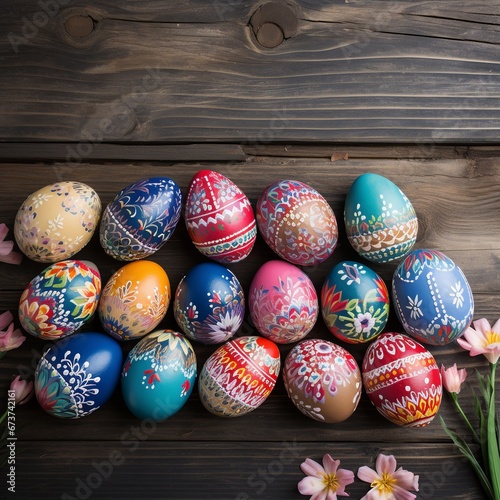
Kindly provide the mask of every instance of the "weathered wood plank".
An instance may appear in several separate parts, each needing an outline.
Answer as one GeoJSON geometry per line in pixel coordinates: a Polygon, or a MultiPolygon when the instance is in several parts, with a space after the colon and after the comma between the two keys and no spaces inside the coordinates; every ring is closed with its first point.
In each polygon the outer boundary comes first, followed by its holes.
{"type": "Polygon", "coordinates": [[[500,129],[500,58],[496,46],[500,42],[499,1],[477,0],[470,5],[460,1],[434,3],[397,1],[381,6],[380,2],[328,3],[310,0],[298,2],[296,10],[297,32],[274,49],[259,47],[248,21],[257,6],[248,2],[182,2],[175,9],[159,14],[156,2],[99,2],[66,10],[59,9],[56,15],[45,14],[35,2],[9,0],[0,21],[0,31],[8,35],[0,39],[0,88],[3,98],[0,110],[0,139],[26,141],[77,141],[99,143],[104,141],[179,142],[274,142],[278,141],[345,142],[374,141],[495,142],[500,129]],[[68,38],[63,25],[70,14],[92,16],[95,29],[87,38],[68,38]]]}
{"type": "MultiPolygon", "coordinates": [[[[307,456],[320,461],[324,453],[330,453],[341,461],[342,466],[355,472],[362,465],[374,466],[375,457],[379,452],[395,454],[398,464],[420,476],[420,498],[435,498],[479,500],[484,498],[471,471],[450,445],[435,446],[431,443],[414,444],[410,449],[396,444],[389,446],[376,440],[373,444],[339,443],[332,439],[319,443],[300,443],[291,435],[281,442],[265,444],[245,443],[187,443],[176,441],[165,444],[154,441],[154,434],[141,433],[145,440],[141,441],[136,437],[123,442],[101,441],[97,443],[67,442],[65,447],[54,441],[30,442],[17,441],[18,459],[16,475],[16,494],[26,500],[38,499],[45,493],[50,493],[51,498],[86,498],[86,494],[93,499],[126,498],[147,498],[172,500],[206,498],[221,500],[246,500],[253,498],[272,500],[288,500],[305,498],[297,492],[296,485],[304,477],[299,465],[307,456]]],[[[357,480],[347,488],[351,498],[361,498],[370,488],[368,484],[357,480]]]]}

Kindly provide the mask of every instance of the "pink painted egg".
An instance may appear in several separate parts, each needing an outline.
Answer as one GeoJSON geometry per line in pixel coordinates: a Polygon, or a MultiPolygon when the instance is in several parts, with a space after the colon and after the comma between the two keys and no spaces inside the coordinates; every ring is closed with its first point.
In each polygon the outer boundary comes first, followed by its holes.
{"type": "Polygon", "coordinates": [[[438,412],[442,397],[442,383],[440,371],[432,354],[418,342],[405,335],[391,332],[387,332],[378,337],[368,348],[364,357],[362,367],[363,385],[369,398],[380,414],[395,424],[403,426],[416,427],[422,427],[430,423],[438,412]]]}
{"type": "Polygon", "coordinates": [[[189,235],[196,248],[204,255],[222,264],[234,263],[242,260],[248,256],[254,245],[257,231],[255,219],[252,207],[247,197],[239,187],[226,177],[212,170],[202,170],[197,173],[191,181],[186,201],[185,212],[185,220],[189,235]]]}
{"type": "Polygon", "coordinates": [[[350,417],[356,409],[360,399],[362,386],[360,370],[353,356],[345,349],[331,342],[319,339],[307,339],[296,345],[289,353],[285,361],[283,372],[283,379],[287,393],[294,405],[304,414],[312,419],[326,423],[338,423],[350,417]]]}
{"type": "Polygon", "coordinates": [[[236,417],[244,415],[254,410],[264,402],[274,388],[280,369],[280,353],[276,344],[266,338],[255,336],[246,336],[231,340],[220,347],[207,359],[199,376],[199,394],[203,405],[209,412],[222,417],[236,417]]]}
{"type": "Polygon", "coordinates": [[[284,259],[294,264],[304,266],[319,264],[327,259],[333,252],[336,246],[338,237],[338,229],[335,215],[325,198],[314,189],[303,182],[292,180],[275,181],[265,189],[258,200],[256,210],[256,218],[258,227],[264,239],[271,249],[284,259]]]}
{"type": "Polygon", "coordinates": [[[277,343],[284,344],[296,342],[304,338],[311,330],[315,324],[318,316],[318,297],[313,284],[308,276],[296,266],[283,261],[275,260],[265,263],[257,272],[251,284],[249,294],[249,305],[252,320],[260,333],[264,336],[277,343]]]}

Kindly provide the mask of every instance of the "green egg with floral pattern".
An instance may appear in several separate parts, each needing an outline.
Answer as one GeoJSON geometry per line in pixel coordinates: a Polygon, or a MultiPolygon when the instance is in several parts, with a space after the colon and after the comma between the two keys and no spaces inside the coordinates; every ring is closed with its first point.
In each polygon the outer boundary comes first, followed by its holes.
{"type": "Polygon", "coordinates": [[[326,325],[332,334],[342,341],[353,344],[368,342],[372,340],[382,332],[388,320],[389,308],[389,296],[387,286],[381,277],[366,265],[352,261],[343,261],[334,266],[324,281],[321,293],[321,305],[322,315],[326,325]]]}

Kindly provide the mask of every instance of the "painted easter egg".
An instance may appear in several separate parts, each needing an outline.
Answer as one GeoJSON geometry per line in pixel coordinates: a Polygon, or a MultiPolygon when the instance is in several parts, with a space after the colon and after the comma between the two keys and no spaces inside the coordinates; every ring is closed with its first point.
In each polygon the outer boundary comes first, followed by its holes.
{"type": "Polygon", "coordinates": [[[191,339],[206,344],[215,344],[225,342],[235,334],[243,322],[245,310],[244,292],[236,276],[229,270],[223,266],[214,262],[206,262],[194,266],[182,279],[177,287],[174,302],[174,316],[180,328],[191,339]]]}
{"type": "Polygon", "coordinates": [[[99,316],[104,330],[113,337],[119,340],[127,340],[140,338],[154,330],[164,317],[167,311],[171,295],[169,278],[163,268],[157,263],[145,260],[130,262],[122,267],[112,275],[103,290],[98,309],[99,316]]]}
{"type": "Polygon", "coordinates": [[[100,227],[100,243],[107,254],[119,260],[130,261],[142,259],[152,255],[163,246],[173,233],[181,215],[182,193],[175,181],[167,177],[155,177],[137,181],[121,190],[107,206],[103,214],[100,227]]]}
{"type": "Polygon", "coordinates": [[[118,343],[105,334],[93,332],[85,332],[60,340],[49,348],[41,358],[36,369],[34,378],[35,394],[39,404],[47,413],[57,417],[74,419],[83,417],[95,411],[111,397],[118,383],[122,364],[122,352],[118,343]]]}
{"type": "Polygon", "coordinates": [[[387,288],[381,277],[367,266],[353,261],[344,261],[335,265],[326,278],[321,291],[321,300],[322,316],[329,330],[340,340],[350,343],[359,343],[371,341],[381,333],[387,322],[389,311],[389,296],[387,288]]]}
{"type": "Polygon", "coordinates": [[[130,411],[137,417],[141,419],[150,418],[157,422],[165,420],[179,411],[189,398],[194,385],[197,373],[196,355],[189,341],[179,333],[169,330],[160,330],[151,333],[139,341],[129,353],[124,364],[121,377],[121,385],[123,398],[130,411]]]}
{"type": "Polygon", "coordinates": [[[265,338],[256,336],[247,336],[234,339],[219,347],[206,361],[200,374],[199,381],[199,394],[203,405],[209,412],[222,417],[236,417],[244,415],[254,410],[264,402],[274,388],[280,369],[280,354],[277,345],[265,338]]]}
{"type": "Polygon", "coordinates": [[[311,330],[316,322],[319,310],[317,294],[313,284],[309,277],[297,267],[287,262],[276,260],[271,260],[262,265],[255,275],[251,284],[249,292],[249,305],[252,321],[260,333],[274,342],[283,344],[296,342],[304,338],[311,330]]]}
{"type": "Polygon", "coordinates": [[[346,197],[344,214],[345,224],[348,240],[356,251],[363,257],[373,262],[384,263],[400,259],[410,251],[416,240],[418,229],[418,221],[412,204],[402,191],[389,179],[374,173],[367,173],[358,177],[351,186],[346,197]]]}
{"type": "Polygon", "coordinates": [[[71,260],[66,260],[52,264],[46,268],[32,280],[21,295],[18,314],[22,327],[33,336],[48,340],[57,340],[72,334],[90,320],[97,307],[101,291],[101,280],[99,271],[93,263],[87,261],[71,260]]]}
{"type": "Polygon", "coordinates": [[[319,339],[306,339],[295,346],[289,353],[285,361],[283,369],[283,379],[288,396],[296,407],[305,415],[315,420],[326,423],[338,423],[350,417],[357,407],[361,394],[362,387],[360,370],[353,356],[345,349],[331,342],[319,339]]]}
{"type": "Polygon", "coordinates": [[[391,332],[387,332],[379,336],[368,348],[363,359],[362,368],[363,385],[369,398],[380,414],[395,424],[403,426],[416,427],[423,427],[432,421],[439,409],[442,397],[442,383],[440,371],[432,354],[420,344],[413,339],[405,335],[391,332]]]}
{"type": "Polygon", "coordinates": [[[15,239],[20,249],[28,258],[41,263],[51,263],[70,258],[82,249],[90,240],[98,224],[101,213],[101,204],[99,196],[91,187],[83,183],[75,181],[63,181],[43,187],[26,198],[16,215],[14,226],[14,233],[15,239]]]}
{"type": "Polygon", "coordinates": [[[337,244],[338,234],[337,222],[333,211],[325,199],[314,189],[303,182],[292,180],[282,180],[270,184],[259,197],[256,210],[256,218],[258,227],[265,241],[273,251],[277,253],[280,257],[294,264],[304,266],[313,265],[323,262],[332,254],[337,244]]]}
{"type": "Polygon", "coordinates": [[[398,317],[406,332],[423,343],[434,345],[444,345],[460,337],[471,323],[474,310],[473,296],[467,280],[460,268],[449,258],[441,252],[427,249],[419,249],[411,252],[398,266],[393,276],[392,285],[392,295],[395,309],[398,317]]]}
{"type": "Polygon", "coordinates": [[[210,170],[202,170],[197,173],[191,181],[186,201],[185,212],[185,220],[189,236],[197,249],[204,255],[223,264],[234,263],[240,261],[249,255],[254,245],[257,231],[255,219],[252,207],[247,197],[239,187],[226,177],[217,172],[210,170]]]}

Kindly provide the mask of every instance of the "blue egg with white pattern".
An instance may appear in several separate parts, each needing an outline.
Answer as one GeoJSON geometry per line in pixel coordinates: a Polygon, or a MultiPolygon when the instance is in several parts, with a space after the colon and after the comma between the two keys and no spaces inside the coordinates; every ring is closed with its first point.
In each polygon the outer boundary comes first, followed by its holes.
{"type": "Polygon", "coordinates": [[[344,210],[345,227],[348,239],[354,249],[363,257],[373,262],[384,263],[399,260],[411,250],[416,241],[418,230],[418,220],[414,209],[410,201],[396,184],[385,177],[372,173],[365,173],[355,180],[347,193],[344,210]]]}
{"type": "Polygon", "coordinates": [[[180,218],[182,203],[182,193],[176,182],[168,177],[154,177],[135,182],[121,190],[107,206],[102,217],[100,227],[100,243],[107,254],[119,260],[126,261],[133,261],[149,257],[157,251],[166,243],[173,233],[180,218]]]}
{"type": "Polygon", "coordinates": [[[183,407],[191,395],[197,374],[196,356],[191,344],[182,334],[171,330],[158,330],[141,339],[129,353],[122,370],[121,381],[122,394],[125,402],[130,411],[138,418],[143,419],[150,418],[157,422],[163,421],[171,417],[183,407]]]}
{"type": "Polygon", "coordinates": [[[217,263],[211,262],[205,262],[197,265],[190,269],[177,286],[173,306],[175,319],[183,332],[188,338],[206,344],[217,344],[227,341],[237,332],[243,321],[245,310],[245,301],[243,289],[236,276],[227,268],[217,263]]]}
{"type": "Polygon", "coordinates": [[[393,276],[392,285],[392,294],[394,306],[397,315],[406,332],[421,342],[433,345],[445,345],[462,336],[472,321],[474,310],[474,301],[470,286],[465,276],[459,267],[449,258],[439,251],[426,249],[419,249],[411,252],[398,266],[393,276]]]}
{"type": "Polygon", "coordinates": [[[123,360],[122,352],[118,343],[106,334],[94,332],[84,332],[60,340],[51,346],[44,354],[38,363],[34,378],[35,394],[39,405],[48,413],[58,418],[78,419],[93,413],[110,398],[118,384],[123,360]]]}

